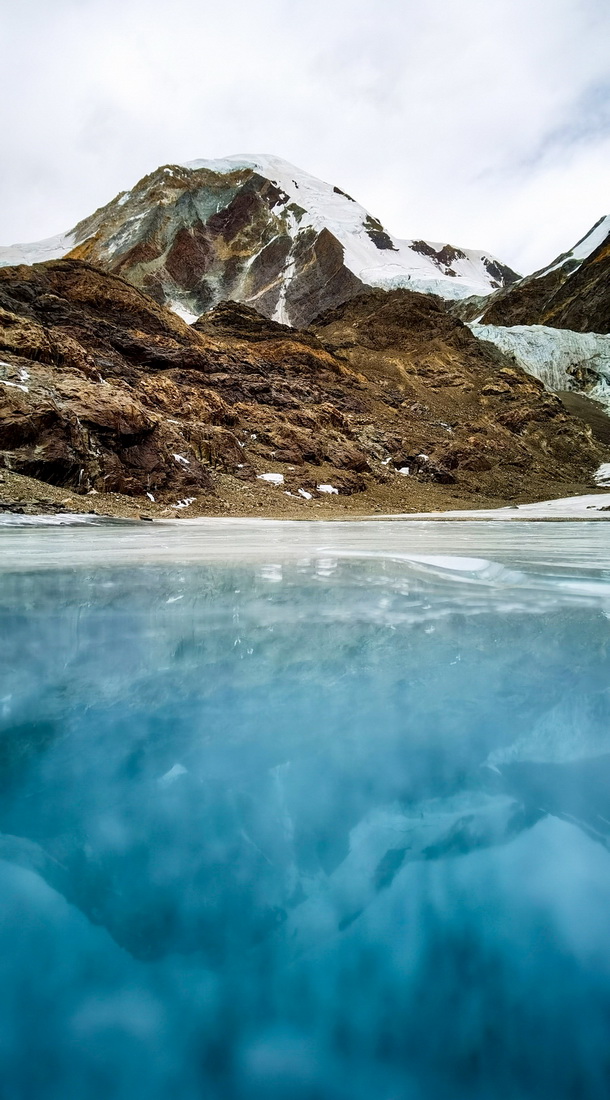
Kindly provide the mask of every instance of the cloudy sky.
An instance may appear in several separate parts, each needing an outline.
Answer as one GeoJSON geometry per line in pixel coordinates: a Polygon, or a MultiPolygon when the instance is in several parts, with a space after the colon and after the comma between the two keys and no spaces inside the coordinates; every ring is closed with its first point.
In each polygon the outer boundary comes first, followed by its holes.
{"type": "Polygon", "coordinates": [[[352,193],[395,234],[489,249],[522,272],[531,271],[574,243],[602,214],[610,213],[610,5],[604,0],[205,0],[0,0],[2,163],[0,178],[0,245],[41,238],[68,228],[160,164],[250,152],[275,153],[352,193]]]}

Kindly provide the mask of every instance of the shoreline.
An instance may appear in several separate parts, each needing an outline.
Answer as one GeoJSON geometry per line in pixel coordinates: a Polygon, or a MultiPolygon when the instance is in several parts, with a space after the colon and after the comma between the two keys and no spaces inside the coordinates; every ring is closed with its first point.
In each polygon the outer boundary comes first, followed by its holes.
{"type": "Polygon", "coordinates": [[[116,493],[83,495],[5,469],[0,470],[0,520],[5,516],[32,518],[38,517],[81,518],[187,524],[211,519],[300,522],[363,522],[381,519],[395,521],[419,520],[458,521],[497,519],[507,520],[575,518],[575,507],[579,518],[602,520],[610,515],[599,514],[600,507],[610,506],[610,490],[590,482],[533,485],[510,500],[481,491],[412,481],[407,487],[402,478],[374,493],[367,491],[352,495],[320,494],[319,498],[303,499],[262,481],[244,486],[243,495],[229,496],[223,477],[219,478],[218,495],[201,497],[182,507],[166,500],[152,501],[146,497],[129,497],[116,493]]]}

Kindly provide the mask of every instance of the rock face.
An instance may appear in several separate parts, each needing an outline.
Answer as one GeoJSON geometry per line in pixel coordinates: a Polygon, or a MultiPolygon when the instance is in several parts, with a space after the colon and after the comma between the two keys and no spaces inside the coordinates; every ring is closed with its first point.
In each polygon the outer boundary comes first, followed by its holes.
{"type": "Polygon", "coordinates": [[[391,236],[376,218],[340,189],[315,178],[274,156],[233,158],[160,168],[78,225],[71,232],[41,243],[0,249],[0,265],[36,262],[66,256],[90,261],[106,271],[120,275],[162,304],[168,305],[190,321],[227,298],[253,305],[259,312],[282,323],[303,327],[325,309],[331,308],[360,292],[364,286],[401,287],[435,293],[451,300],[511,285],[519,276],[489,254],[419,240],[401,241],[391,236]]]}
{"type": "Polygon", "coordinates": [[[265,495],[306,505],[330,491],[346,496],[363,493],[362,511],[382,499],[395,510],[413,508],[417,492],[427,485],[458,485],[465,497],[483,492],[503,501],[524,495],[558,493],[561,483],[585,483],[608,454],[578,419],[568,416],[559,401],[496,349],[479,341],[433,297],[405,291],[368,291],[319,319],[314,328],[299,333],[234,302],[222,304],[191,327],[127,283],[82,261],[59,260],[44,264],[0,269],[0,461],[5,468],[78,493],[120,493],[186,507],[196,497],[201,509],[214,500],[249,505],[265,495]]]}
{"type": "MultiPolygon", "coordinates": [[[[484,325],[513,326],[542,325],[579,332],[610,333],[610,217],[603,217],[571,251],[559,257],[548,267],[520,281],[507,290],[498,292],[490,300],[480,319],[484,325]]],[[[472,319],[482,311],[474,302],[472,307],[478,312],[466,317],[462,308],[463,319],[472,319]]]]}

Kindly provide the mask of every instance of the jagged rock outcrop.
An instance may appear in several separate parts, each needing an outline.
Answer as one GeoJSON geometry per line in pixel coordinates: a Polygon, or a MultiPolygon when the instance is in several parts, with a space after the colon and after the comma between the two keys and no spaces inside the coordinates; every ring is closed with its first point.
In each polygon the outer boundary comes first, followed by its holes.
{"type": "MultiPolygon", "coordinates": [[[[541,325],[578,332],[610,333],[610,217],[603,217],[571,251],[557,258],[552,264],[515,284],[507,290],[500,291],[490,299],[480,319],[483,324],[505,326],[541,325]]],[[[465,304],[461,310],[462,319],[473,320],[481,311],[478,303],[474,302],[470,316],[465,315],[465,304]]]]}
{"type": "Polygon", "coordinates": [[[507,286],[519,276],[489,254],[420,240],[404,241],[392,237],[379,221],[339,188],[319,180],[274,156],[232,158],[161,167],[79,224],[70,232],[40,243],[0,249],[0,264],[29,263],[66,256],[86,260],[109,272],[120,275],[190,321],[227,298],[253,305],[261,314],[297,326],[304,326],[322,311],[340,304],[369,285],[390,289],[404,286],[454,299],[507,286]]]}
{"type": "Polygon", "coordinates": [[[245,305],[225,303],[190,326],[121,279],[78,260],[0,269],[0,462],[8,469],[78,493],[119,493],[187,507],[195,498],[200,511],[219,499],[230,507],[278,507],[324,499],[323,494],[362,495],[362,512],[380,502],[392,510],[416,509],[422,485],[457,486],[466,499],[478,493],[498,501],[546,497],[566,486],[587,486],[607,452],[578,419],[568,416],[559,401],[494,348],[480,342],[433,297],[405,291],[368,291],[322,317],[304,333],[264,318],[245,305]]]}

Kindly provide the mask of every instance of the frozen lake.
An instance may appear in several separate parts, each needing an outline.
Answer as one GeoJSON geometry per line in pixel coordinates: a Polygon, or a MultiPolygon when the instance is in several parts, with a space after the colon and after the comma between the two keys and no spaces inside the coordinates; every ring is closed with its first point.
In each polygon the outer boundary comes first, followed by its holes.
{"type": "Polygon", "coordinates": [[[6,1098],[266,1100],[607,1100],[609,1089],[610,945],[610,526],[599,520],[547,523],[517,521],[300,523],[211,520],[183,524],[31,525],[9,522],[0,527],[0,1075],[6,1098]]]}

